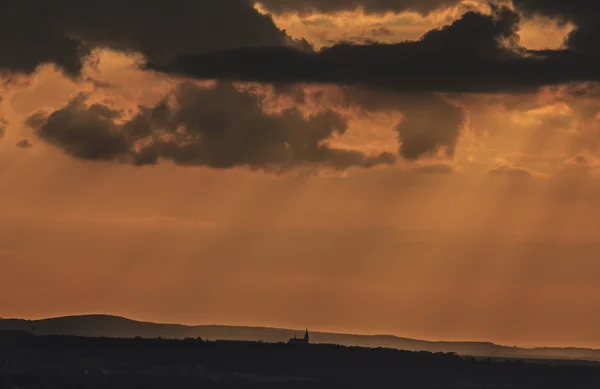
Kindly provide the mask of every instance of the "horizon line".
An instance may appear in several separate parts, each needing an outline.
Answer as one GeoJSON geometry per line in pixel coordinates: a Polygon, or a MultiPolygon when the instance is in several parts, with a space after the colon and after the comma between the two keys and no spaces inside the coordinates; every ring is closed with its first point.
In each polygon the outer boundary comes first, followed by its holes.
{"type": "MultiPolygon", "coordinates": [[[[600,351],[600,348],[568,345],[570,346],[553,346],[541,345],[527,346],[511,345],[482,340],[435,340],[381,333],[340,332],[323,330],[311,330],[310,333],[337,335],[369,337],[387,337],[427,343],[472,344],[485,344],[498,347],[511,348],[519,348],[525,350],[548,349],[576,349],[583,350],[600,351]]],[[[0,320],[6,320],[42,321],[47,320],[69,318],[97,316],[98,317],[108,317],[124,319],[133,322],[145,324],[166,325],[171,325],[191,328],[196,327],[226,327],[256,329],[263,329],[283,331],[294,331],[301,332],[306,331],[301,329],[287,328],[274,326],[254,325],[224,324],[184,324],[175,322],[143,320],[117,314],[103,313],[83,313],[79,314],[67,314],[33,319],[29,319],[22,317],[0,317],[0,320]]]]}

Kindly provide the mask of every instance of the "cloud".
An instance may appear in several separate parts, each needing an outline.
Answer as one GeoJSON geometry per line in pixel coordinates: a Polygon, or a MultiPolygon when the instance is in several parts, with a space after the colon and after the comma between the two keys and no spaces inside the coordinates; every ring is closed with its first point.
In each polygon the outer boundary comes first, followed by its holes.
{"type": "Polygon", "coordinates": [[[434,162],[430,163],[426,163],[413,168],[412,170],[418,173],[436,175],[445,175],[452,174],[456,173],[460,171],[455,165],[445,162],[434,162]]]}
{"type": "Polygon", "coordinates": [[[439,8],[456,5],[461,0],[330,0],[326,1],[320,0],[260,0],[259,3],[264,6],[267,10],[275,13],[294,12],[304,13],[313,11],[324,12],[332,12],[350,10],[361,8],[368,12],[373,12],[382,13],[386,12],[413,11],[425,13],[439,8]]]}
{"type": "Polygon", "coordinates": [[[455,145],[460,135],[461,128],[467,113],[461,108],[439,97],[432,96],[421,104],[415,104],[408,106],[404,112],[405,120],[399,124],[397,128],[401,142],[399,151],[400,155],[409,160],[414,160],[426,154],[433,154],[444,148],[446,156],[450,157],[454,155],[455,145]]]}
{"type": "Polygon", "coordinates": [[[81,57],[86,53],[80,48],[80,43],[69,37],[55,25],[56,20],[52,20],[52,15],[57,15],[53,7],[54,3],[29,0],[22,1],[4,1],[0,7],[0,12],[3,16],[3,21],[0,25],[0,70],[4,70],[28,73],[32,72],[42,63],[56,63],[66,72],[70,74],[77,74],[81,69],[81,57]]]}
{"type": "Polygon", "coordinates": [[[590,169],[596,164],[591,160],[587,157],[582,155],[577,155],[573,157],[566,159],[563,163],[563,170],[582,171],[586,171],[590,169]]]}
{"type": "Polygon", "coordinates": [[[488,175],[492,177],[504,178],[519,179],[525,179],[527,180],[537,178],[542,178],[543,175],[532,171],[526,168],[506,165],[502,165],[488,171],[488,175]]]}
{"type": "Polygon", "coordinates": [[[600,81],[600,60],[585,56],[569,50],[551,50],[533,51],[517,47],[520,16],[507,8],[502,7],[495,10],[491,16],[476,12],[468,12],[450,25],[429,31],[421,40],[390,44],[338,44],[317,52],[300,51],[287,47],[244,48],[181,57],[166,67],[149,64],[152,69],[201,78],[214,78],[277,83],[296,83],[300,82],[354,85],[365,85],[385,90],[408,92],[424,91],[459,92],[500,92],[531,91],[543,86],[579,81],[600,81]]]}
{"type": "MultiPolygon", "coordinates": [[[[4,137],[6,132],[6,128],[8,124],[8,123],[4,116],[4,113],[0,110],[0,140],[2,140],[4,137]]],[[[0,96],[0,108],[1,110],[2,106],[3,100],[4,100],[2,96],[0,96]]]]}
{"type": "Polygon", "coordinates": [[[568,47],[577,52],[595,56],[598,56],[598,42],[600,38],[600,3],[593,0],[581,0],[577,1],[567,0],[555,0],[551,1],[541,0],[513,0],[515,7],[526,14],[530,15],[537,14],[557,19],[564,22],[570,21],[576,24],[577,28],[568,35],[566,42],[568,47]]]}
{"type": "Polygon", "coordinates": [[[319,165],[341,170],[352,166],[365,167],[394,163],[395,157],[389,153],[369,156],[357,151],[337,149],[327,145],[328,140],[336,133],[343,133],[346,129],[346,122],[336,113],[328,111],[306,118],[294,107],[275,114],[267,114],[262,110],[259,97],[241,91],[228,83],[219,83],[213,88],[203,88],[190,84],[182,84],[171,94],[154,107],[140,107],[140,112],[132,118],[126,120],[121,112],[102,104],[87,104],[87,96],[79,95],[62,108],[47,116],[40,113],[32,115],[26,123],[34,129],[39,138],[59,148],[68,155],[84,160],[111,161],[141,165],[156,164],[160,159],[169,160],[180,165],[191,165],[225,169],[240,166],[269,170],[289,170],[301,165],[319,165]]]}
{"type": "Polygon", "coordinates": [[[580,154],[564,160],[562,165],[558,173],[559,177],[565,177],[579,179],[587,179],[593,177],[597,177],[600,167],[600,160],[597,156],[587,152],[587,155],[580,154]]]}
{"type": "MultiPolygon", "coordinates": [[[[428,155],[437,156],[439,152],[443,151],[446,157],[452,157],[455,151],[455,147],[468,116],[467,110],[442,95],[433,93],[401,93],[379,90],[372,88],[345,86],[340,86],[329,90],[335,90],[333,101],[326,101],[328,96],[323,96],[322,92],[315,92],[310,96],[310,100],[315,100],[322,104],[341,107],[353,111],[357,110],[359,115],[383,112],[398,112],[402,114],[402,121],[393,129],[397,132],[400,143],[398,152],[404,159],[415,160],[428,155]]],[[[301,86],[296,88],[278,88],[279,93],[293,97],[296,102],[305,102],[307,98],[307,90],[301,86]]]]}
{"type": "Polygon", "coordinates": [[[43,140],[60,148],[67,154],[79,159],[102,160],[107,161],[126,158],[130,152],[128,140],[118,124],[114,120],[120,117],[121,113],[100,104],[94,104],[88,107],[84,104],[88,96],[80,94],[65,107],[53,113],[47,117],[40,113],[32,115],[27,121],[28,126],[37,129],[37,135],[43,140]]]}
{"type": "Polygon", "coordinates": [[[29,139],[23,139],[19,141],[16,144],[17,147],[23,149],[27,149],[33,147],[33,146],[29,139]]]}
{"type": "Polygon", "coordinates": [[[600,4],[593,0],[572,1],[570,0],[556,0],[551,2],[544,0],[512,0],[516,8],[529,14],[535,13],[557,18],[574,21],[594,19],[599,19],[598,12],[600,10],[600,4]]]}
{"type": "Polygon", "coordinates": [[[81,69],[81,59],[93,48],[106,48],[141,53],[150,61],[164,64],[181,55],[240,47],[271,46],[295,44],[288,36],[276,26],[270,16],[260,14],[249,0],[179,0],[147,2],[143,4],[133,1],[105,0],[100,2],[65,0],[46,1],[34,0],[6,0],[0,7],[4,22],[0,26],[0,69],[29,73],[42,63],[55,63],[70,74],[78,74],[81,69]]]}

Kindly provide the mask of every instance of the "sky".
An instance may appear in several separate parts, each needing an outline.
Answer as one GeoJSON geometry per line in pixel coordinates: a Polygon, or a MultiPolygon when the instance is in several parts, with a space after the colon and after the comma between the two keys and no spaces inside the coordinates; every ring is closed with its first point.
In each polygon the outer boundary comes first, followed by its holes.
{"type": "Polygon", "coordinates": [[[103,312],[144,320],[190,324],[226,324],[295,328],[368,334],[387,334],[433,340],[477,340],[524,346],[575,346],[600,348],[599,254],[600,250],[600,55],[599,4],[591,0],[516,0],[491,3],[473,0],[215,0],[159,0],[139,6],[133,1],[21,0],[0,5],[5,20],[0,32],[0,316],[31,318],[103,312]]]}

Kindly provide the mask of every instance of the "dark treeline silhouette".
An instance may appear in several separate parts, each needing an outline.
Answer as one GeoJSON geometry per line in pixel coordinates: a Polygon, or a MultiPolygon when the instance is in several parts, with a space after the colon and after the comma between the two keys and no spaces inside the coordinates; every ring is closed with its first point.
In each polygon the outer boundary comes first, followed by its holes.
{"type": "Polygon", "coordinates": [[[37,388],[318,388],[354,388],[485,389],[573,388],[582,389],[600,388],[600,365],[551,365],[530,362],[467,358],[451,354],[363,348],[320,344],[310,345],[290,345],[283,343],[204,341],[200,339],[171,340],[165,339],[141,339],[88,338],[69,336],[37,336],[20,332],[0,333],[0,387],[37,388]]]}
{"type": "MultiPolygon", "coordinates": [[[[273,343],[284,342],[295,336],[302,336],[303,331],[284,329],[211,325],[191,326],[142,322],[108,315],[84,315],[35,320],[5,319],[0,321],[0,330],[16,330],[30,332],[40,335],[71,335],[89,337],[102,337],[131,338],[138,336],[149,338],[193,338],[200,337],[212,340],[245,340],[264,341],[273,343]]],[[[444,352],[455,352],[461,355],[485,357],[539,359],[568,359],[600,361],[600,350],[577,348],[523,348],[502,346],[487,342],[457,342],[427,341],[384,335],[363,335],[341,334],[311,331],[310,342],[374,348],[381,347],[415,351],[444,352]]]]}

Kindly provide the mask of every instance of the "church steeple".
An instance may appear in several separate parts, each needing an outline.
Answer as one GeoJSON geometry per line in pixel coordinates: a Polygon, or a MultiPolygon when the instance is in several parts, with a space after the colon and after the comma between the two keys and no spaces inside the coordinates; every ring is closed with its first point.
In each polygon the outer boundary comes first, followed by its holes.
{"type": "Polygon", "coordinates": [[[308,345],[309,343],[309,333],[307,328],[306,330],[303,338],[297,338],[295,334],[294,337],[290,339],[289,338],[288,344],[293,345],[308,345]]]}

